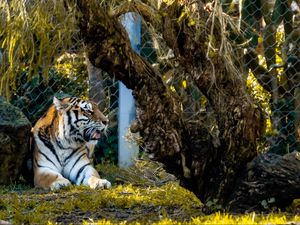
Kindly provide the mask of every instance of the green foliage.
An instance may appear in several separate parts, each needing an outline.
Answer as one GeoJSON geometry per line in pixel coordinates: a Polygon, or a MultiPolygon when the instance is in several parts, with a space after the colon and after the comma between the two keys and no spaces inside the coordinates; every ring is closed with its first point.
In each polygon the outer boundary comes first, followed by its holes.
{"type": "Polygon", "coordinates": [[[115,127],[109,128],[109,135],[106,137],[102,137],[100,141],[99,140],[97,144],[95,147],[95,154],[96,164],[105,162],[109,162],[115,164],[117,164],[118,160],[118,145],[117,126],[113,126],[115,127]]]}
{"type": "MultiPolygon", "coordinates": [[[[271,120],[271,116],[272,112],[270,106],[270,102],[271,94],[264,90],[262,86],[260,85],[255,77],[252,72],[250,72],[247,78],[247,86],[250,93],[256,101],[262,108],[265,116],[265,135],[266,137],[272,135],[273,135],[273,130],[271,120]]],[[[266,138],[262,137],[258,142],[257,152],[265,152],[268,148],[268,146],[265,146],[266,142],[266,138]]]]}
{"type": "MultiPolygon", "coordinates": [[[[259,142],[258,147],[259,152],[269,151],[274,153],[283,155],[290,152],[300,149],[299,142],[296,137],[295,123],[297,115],[295,108],[295,103],[291,93],[293,92],[289,89],[286,72],[283,67],[273,68],[275,76],[278,81],[278,86],[287,90],[286,94],[280,95],[279,89],[274,90],[278,95],[276,102],[272,97],[272,93],[267,92],[258,82],[251,70],[247,79],[247,84],[250,93],[260,105],[264,111],[265,115],[265,134],[259,142]]],[[[276,35],[275,55],[276,65],[283,65],[283,62],[281,50],[284,42],[284,32],[277,32],[276,35]]],[[[267,70],[266,58],[262,55],[258,55],[259,63],[261,65],[267,70]]],[[[260,37],[258,39],[259,44],[262,44],[264,38],[260,37]]]]}
{"type": "Polygon", "coordinates": [[[223,209],[222,205],[218,203],[218,199],[210,199],[212,200],[208,200],[205,204],[206,207],[208,207],[209,211],[215,212],[218,211],[223,210],[223,209]]]}
{"type": "Polygon", "coordinates": [[[275,139],[273,144],[270,149],[271,152],[283,155],[294,151],[299,151],[300,147],[300,145],[295,135],[296,132],[295,127],[295,123],[297,116],[297,114],[294,107],[294,102],[293,98],[290,98],[286,96],[281,98],[280,98],[278,102],[274,107],[274,108],[273,112],[276,117],[280,119],[278,128],[279,130],[278,134],[275,139]]]}
{"type": "Polygon", "coordinates": [[[49,70],[48,80],[46,80],[40,73],[38,76],[34,76],[31,80],[27,81],[28,74],[28,70],[24,70],[18,77],[16,84],[17,89],[13,96],[12,95],[11,103],[16,106],[20,108],[27,117],[33,124],[42,116],[52,103],[53,97],[54,96],[62,97],[67,96],[77,96],[82,97],[87,91],[87,80],[83,81],[82,76],[75,77],[71,79],[58,72],[55,68],[49,70]]]}
{"type": "Polygon", "coordinates": [[[269,198],[271,199],[263,200],[261,203],[261,204],[264,208],[265,209],[270,209],[271,205],[276,202],[275,198],[269,198]]]}
{"type": "Polygon", "coordinates": [[[74,45],[73,40],[78,36],[76,8],[74,4],[70,2],[48,0],[42,1],[25,1],[13,0],[11,1],[0,1],[0,47],[4,49],[3,60],[0,68],[1,80],[0,90],[8,99],[11,95],[11,87],[15,88],[15,81],[20,71],[25,68],[29,68],[27,72],[31,76],[36,74],[39,70],[47,80],[49,68],[54,64],[54,59],[58,57],[60,53],[70,49],[74,45]]]}
{"type": "Polygon", "coordinates": [[[118,159],[118,119],[117,115],[118,105],[118,83],[109,78],[107,74],[104,74],[103,79],[103,83],[105,87],[106,95],[107,96],[105,100],[106,109],[104,109],[104,112],[108,117],[110,121],[109,126],[108,134],[106,137],[102,137],[95,147],[95,160],[96,164],[105,162],[109,162],[117,165],[118,159]]]}

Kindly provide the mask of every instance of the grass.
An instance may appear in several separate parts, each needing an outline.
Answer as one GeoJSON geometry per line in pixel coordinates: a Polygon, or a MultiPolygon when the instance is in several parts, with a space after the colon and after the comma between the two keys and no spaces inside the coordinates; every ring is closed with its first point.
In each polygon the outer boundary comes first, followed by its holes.
{"type": "MultiPolygon", "coordinates": [[[[242,215],[232,215],[222,212],[218,212],[211,215],[204,215],[203,210],[203,205],[200,201],[194,194],[180,186],[174,177],[164,172],[158,164],[146,165],[145,162],[138,162],[136,166],[126,170],[118,168],[114,166],[101,165],[97,168],[106,173],[102,176],[111,180],[114,184],[111,190],[92,190],[86,187],[80,186],[72,186],[55,192],[51,192],[38,189],[25,185],[0,186],[0,225],[2,220],[8,221],[14,224],[285,224],[288,222],[300,222],[300,217],[292,214],[274,213],[266,215],[259,215],[254,213],[242,215]]],[[[295,207],[299,207],[299,202],[295,202],[295,207]]]]}
{"type": "Polygon", "coordinates": [[[159,221],[161,217],[168,217],[169,214],[175,220],[185,219],[201,214],[201,202],[196,198],[194,194],[181,187],[175,182],[171,182],[160,187],[140,187],[124,184],[115,186],[109,190],[92,190],[84,186],[66,188],[57,192],[48,192],[32,188],[26,190],[8,191],[2,188],[2,197],[0,201],[0,219],[18,224],[24,223],[33,224],[33,223],[42,224],[48,221],[53,223],[57,222],[66,223],[77,223],[86,220],[97,220],[105,218],[109,218],[111,222],[118,223],[124,220],[131,221],[139,221],[145,223],[149,221],[159,221]]]}

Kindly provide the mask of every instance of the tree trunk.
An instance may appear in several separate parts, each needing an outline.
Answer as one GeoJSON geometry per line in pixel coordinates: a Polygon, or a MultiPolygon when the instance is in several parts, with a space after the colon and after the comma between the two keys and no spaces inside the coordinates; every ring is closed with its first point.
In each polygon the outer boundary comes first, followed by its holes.
{"type": "Polygon", "coordinates": [[[221,49],[221,42],[225,43],[221,34],[222,29],[220,21],[216,17],[214,22],[209,20],[209,15],[200,3],[197,7],[198,12],[202,17],[200,18],[207,22],[207,25],[198,37],[195,35],[199,32],[192,26],[187,26],[183,23],[178,25],[177,21],[183,10],[174,3],[174,5],[162,7],[162,10],[167,11],[167,17],[164,17],[164,25],[163,34],[169,46],[173,46],[176,56],[182,60],[181,64],[189,73],[200,90],[205,94],[216,114],[217,122],[220,133],[221,146],[216,151],[212,161],[207,165],[210,169],[206,175],[207,179],[205,180],[206,188],[199,193],[206,199],[212,196],[220,200],[222,204],[226,203],[228,197],[232,191],[232,188],[241,169],[248,162],[256,156],[256,140],[261,134],[263,126],[262,114],[249,95],[246,90],[246,85],[242,77],[238,75],[236,70],[227,66],[226,63],[235,63],[230,61],[230,57],[225,50],[222,54],[221,49]],[[207,49],[203,44],[209,40],[209,35],[214,37],[215,42],[213,48],[218,48],[220,52],[215,54],[210,58],[206,56],[207,49]]]}
{"type": "Polygon", "coordinates": [[[111,75],[122,81],[128,88],[133,90],[133,94],[135,98],[138,110],[137,115],[137,121],[134,125],[133,130],[140,132],[143,138],[143,145],[149,153],[152,158],[161,160],[168,156],[174,156],[179,157],[182,150],[187,145],[182,142],[183,138],[186,134],[182,118],[179,102],[171,96],[168,89],[164,84],[159,73],[153,69],[149,63],[138,55],[131,49],[129,40],[126,32],[117,19],[108,15],[102,8],[96,5],[94,1],[80,1],[79,6],[83,14],[80,22],[80,26],[86,47],[87,56],[92,64],[106,71],[111,75]]]}
{"type": "MultiPolygon", "coordinates": [[[[189,25],[187,19],[179,20],[184,8],[176,1],[170,5],[162,4],[159,14],[161,19],[160,28],[168,45],[172,48],[179,62],[191,76],[197,86],[206,96],[215,113],[219,135],[214,134],[199,121],[195,123],[189,122],[184,123],[178,99],[170,92],[161,79],[161,75],[131,49],[129,41],[125,31],[115,17],[109,15],[92,1],[88,0],[80,0],[79,5],[82,15],[80,22],[80,27],[87,49],[87,54],[92,64],[106,71],[120,80],[129,88],[133,90],[136,101],[138,112],[137,122],[132,126],[132,130],[139,131],[143,139],[143,146],[150,154],[153,159],[163,162],[168,170],[178,175],[186,186],[194,191],[199,197],[204,202],[210,199],[218,199],[223,206],[229,206],[233,209],[242,202],[248,208],[254,209],[266,196],[258,194],[248,201],[239,197],[252,188],[246,184],[247,178],[245,174],[247,163],[256,158],[256,141],[262,133],[263,127],[263,118],[260,109],[255,104],[247,92],[245,83],[238,70],[234,67],[235,63],[231,58],[232,51],[225,49],[230,47],[227,42],[225,37],[220,34],[225,31],[219,14],[215,14],[214,20],[209,13],[204,10],[204,5],[199,1],[191,6],[199,19],[199,25],[189,25]],[[208,44],[213,44],[213,48],[207,48],[208,44]],[[217,53],[212,49],[218,49],[217,53]]],[[[286,183],[290,177],[296,186],[299,185],[299,177],[295,179],[294,169],[286,172],[286,183]]],[[[272,174],[274,170],[269,170],[274,164],[266,163],[265,170],[272,174]]],[[[270,186],[266,185],[261,188],[260,193],[268,193],[270,186]]],[[[286,198],[290,200],[298,195],[291,190],[291,194],[286,198]]],[[[256,162],[262,162],[257,158],[248,165],[251,169],[256,162]]],[[[276,164],[275,167],[282,168],[283,164],[276,164]]],[[[291,161],[298,163],[295,156],[291,161]]],[[[280,174],[274,177],[274,179],[280,178],[280,174]]]]}

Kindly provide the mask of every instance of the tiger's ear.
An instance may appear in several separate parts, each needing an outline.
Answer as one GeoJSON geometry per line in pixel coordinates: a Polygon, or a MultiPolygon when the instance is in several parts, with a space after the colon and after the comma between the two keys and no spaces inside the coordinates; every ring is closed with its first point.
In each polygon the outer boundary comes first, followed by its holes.
{"type": "Polygon", "coordinates": [[[65,103],[54,96],[53,99],[53,103],[55,107],[58,111],[63,109],[67,108],[68,104],[65,103]]]}

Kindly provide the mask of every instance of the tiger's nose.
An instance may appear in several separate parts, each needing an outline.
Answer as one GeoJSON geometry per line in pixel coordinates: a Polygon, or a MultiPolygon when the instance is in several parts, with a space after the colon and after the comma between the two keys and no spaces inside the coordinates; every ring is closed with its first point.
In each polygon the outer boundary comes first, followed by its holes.
{"type": "Polygon", "coordinates": [[[104,120],[102,121],[103,125],[108,125],[109,120],[104,120]]]}

